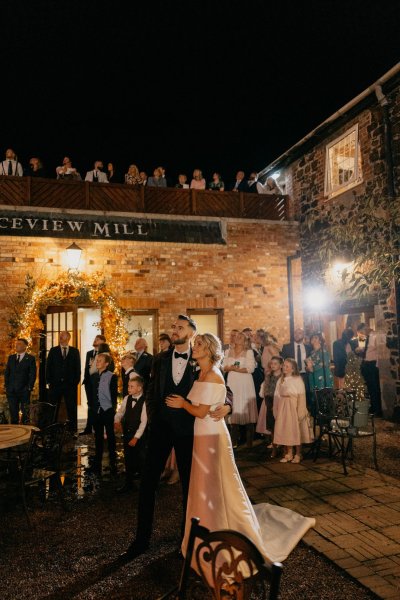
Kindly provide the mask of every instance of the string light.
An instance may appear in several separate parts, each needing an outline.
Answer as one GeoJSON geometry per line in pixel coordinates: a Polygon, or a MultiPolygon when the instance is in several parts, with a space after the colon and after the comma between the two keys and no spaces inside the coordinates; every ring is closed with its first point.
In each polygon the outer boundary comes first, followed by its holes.
{"type": "Polygon", "coordinates": [[[91,275],[69,271],[61,274],[56,281],[45,281],[35,284],[33,290],[31,298],[27,303],[18,321],[16,336],[24,338],[31,344],[33,336],[44,329],[44,324],[39,316],[45,312],[48,305],[56,305],[68,303],[77,304],[91,304],[100,307],[101,315],[100,321],[96,325],[103,331],[112,352],[119,358],[124,354],[128,338],[128,333],[124,324],[126,313],[118,304],[117,300],[108,289],[107,284],[102,273],[97,272],[91,275]]]}

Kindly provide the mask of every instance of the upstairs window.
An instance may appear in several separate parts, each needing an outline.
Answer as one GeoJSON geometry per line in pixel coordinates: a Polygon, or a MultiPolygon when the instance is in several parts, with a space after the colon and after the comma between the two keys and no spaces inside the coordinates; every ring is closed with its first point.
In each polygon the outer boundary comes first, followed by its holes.
{"type": "Polygon", "coordinates": [[[326,148],[325,190],[325,195],[332,197],[344,192],[358,184],[362,181],[361,162],[360,157],[358,133],[358,125],[356,125],[329,144],[326,148]]]}

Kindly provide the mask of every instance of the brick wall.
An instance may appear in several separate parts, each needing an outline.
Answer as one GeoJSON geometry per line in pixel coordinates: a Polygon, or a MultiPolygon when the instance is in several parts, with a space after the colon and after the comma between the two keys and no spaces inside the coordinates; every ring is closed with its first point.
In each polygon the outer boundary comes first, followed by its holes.
{"type": "MultiPolygon", "coordinates": [[[[282,343],[289,339],[289,329],[286,256],[295,254],[298,247],[298,224],[294,222],[246,221],[227,219],[227,245],[222,245],[79,240],[79,246],[83,249],[80,270],[89,273],[101,270],[109,281],[110,289],[124,309],[157,309],[159,331],[168,331],[175,315],[189,308],[216,308],[224,310],[224,329],[226,342],[231,328],[264,327],[274,333],[282,343]]],[[[9,348],[7,339],[8,319],[12,311],[13,300],[23,288],[26,274],[30,274],[35,278],[44,277],[53,281],[65,268],[65,248],[75,240],[11,237],[1,237],[0,256],[0,331],[2,355],[0,360],[2,370],[9,348]]],[[[302,324],[301,302],[297,301],[296,323],[302,324]]],[[[295,281],[295,296],[300,296],[300,276],[295,281]]]]}

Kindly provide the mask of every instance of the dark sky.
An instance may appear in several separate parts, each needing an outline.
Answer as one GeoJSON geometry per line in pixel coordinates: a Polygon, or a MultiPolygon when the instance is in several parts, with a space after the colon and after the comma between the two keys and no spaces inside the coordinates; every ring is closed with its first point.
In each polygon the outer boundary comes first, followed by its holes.
{"type": "Polygon", "coordinates": [[[25,164],[31,155],[41,155],[53,176],[55,166],[68,154],[84,176],[96,158],[114,161],[121,176],[132,161],[149,173],[159,164],[164,164],[173,182],[178,172],[186,172],[190,178],[194,168],[201,168],[208,179],[214,170],[220,171],[226,181],[230,181],[238,168],[260,170],[331,114],[362,91],[399,61],[400,1],[375,0],[217,0],[111,1],[95,0],[13,0],[2,3],[0,31],[2,50],[2,120],[0,151],[12,146],[25,164]]]}

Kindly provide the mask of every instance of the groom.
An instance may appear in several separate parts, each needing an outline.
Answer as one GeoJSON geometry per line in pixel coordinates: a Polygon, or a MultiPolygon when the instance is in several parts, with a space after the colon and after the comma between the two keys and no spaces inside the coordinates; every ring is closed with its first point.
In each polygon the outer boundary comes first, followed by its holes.
{"type": "MultiPolygon", "coordinates": [[[[182,489],[183,519],[184,524],[189,485],[192,456],[194,418],[185,411],[168,407],[165,403],[166,397],[174,393],[186,398],[197,376],[196,368],[191,362],[191,350],[190,343],[196,333],[196,323],[187,315],[179,315],[173,326],[175,348],[171,348],[161,354],[153,364],[153,372],[147,389],[146,402],[149,424],[149,435],[147,453],[139,493],[136,537],[124,553],[120,556],[121,560],[129,561],[145,552],[149,546],[150,538],[152,533],[156,490],[170,452],[174,447],[182,489]]],[[[222,418],[231,411],[229,404],[224,404],[214,417],[222,418]]]]}

